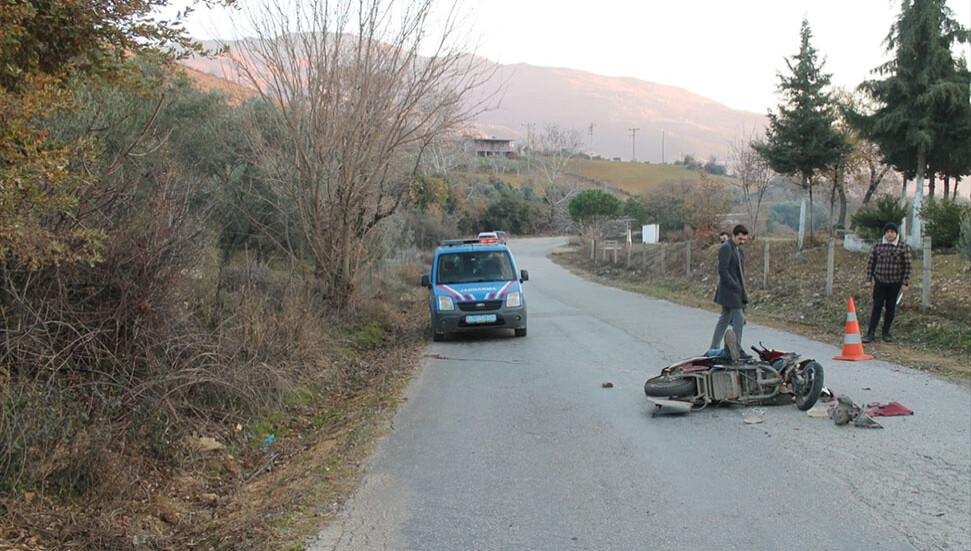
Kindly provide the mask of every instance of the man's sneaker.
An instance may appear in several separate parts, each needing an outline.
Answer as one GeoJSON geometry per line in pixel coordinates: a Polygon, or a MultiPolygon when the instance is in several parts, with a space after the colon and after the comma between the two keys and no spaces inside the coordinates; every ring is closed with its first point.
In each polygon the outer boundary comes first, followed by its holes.
{"type": "Polygon", "coordinates": [[[753,355],[743,352],[740,355],[740,359],[743,361],[749,361],[753,359],[754,357],[753,355]]]}
{"type": "Polygon", "coordinates": [[[884,333],[886,334],[883,334],[882,339],[884,342],[891,342],[893,339],[892,335],[888,333],[884,333]]]}
{"type": "Polygon", "coordinates": [[[869,343],[875,340],[875,336],[872,334],[868,334],[864,336],[861,339],[863,343],[869,343]]]}
{"type": "Polygon", "coordinates": [[[738,362],[741,356],[741,353],[737,337],[732,328],[728,328],[726,332],[724,338],[725,347],[729,352],[730,357],[733,363],[738,362]]]}

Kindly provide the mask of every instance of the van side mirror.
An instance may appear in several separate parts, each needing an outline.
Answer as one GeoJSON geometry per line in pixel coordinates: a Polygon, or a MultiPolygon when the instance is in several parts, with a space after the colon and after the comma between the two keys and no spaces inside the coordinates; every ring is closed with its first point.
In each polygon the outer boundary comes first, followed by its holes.
{"type": "Polygon", "coordinates": [[[430,274],[423,274],[420,279],[420,285],[427,288],[431,288],[430,278],[430,274]]]}
{"type": "Polygon", "coordinates": [[[527,270],[523,269],[521,271],[520,277],[520,281],[521,283],[525,282],[529,280],[529,275],[527,270]]]}

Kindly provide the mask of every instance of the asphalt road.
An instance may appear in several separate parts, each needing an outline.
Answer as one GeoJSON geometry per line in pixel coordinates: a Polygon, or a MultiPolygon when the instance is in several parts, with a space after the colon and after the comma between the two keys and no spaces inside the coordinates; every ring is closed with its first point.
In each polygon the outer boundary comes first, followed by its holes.
{"type": "Polygon", "coordinates": [[[884,361],[842,362],[830,359],[840,353],[841,343],[823,343],[753,324],[746,326],[744,346],[762,341],[771,348],[794,350],[821,361],[828,389],[849,395],[857,404],[896,401],[915,411],[914,416],[877,418],[883,430],[834,425],[830,419],[811,418],[793,406],[708,408],[684,416],[651,416],[655,409],[643,394],[643,381],[677,359],[706,351],[716,314],[593,284],[568,273],[544,257],[561,238],[512,241],[519,265],[531,272],[526,292],[529,315],[529,336],[519,339],[506,332],[430,344],[420,372],[369,465],[361,487],[343,507],[337,519],[307,545],[310,550],[635,550],[731,549],[818,550],[872,549],[891,550],[971,549],[971,392],[967,387],[884,361]],[[761,424],[745,424],[742,419],[757,413],[765,419],[761,424]]]}

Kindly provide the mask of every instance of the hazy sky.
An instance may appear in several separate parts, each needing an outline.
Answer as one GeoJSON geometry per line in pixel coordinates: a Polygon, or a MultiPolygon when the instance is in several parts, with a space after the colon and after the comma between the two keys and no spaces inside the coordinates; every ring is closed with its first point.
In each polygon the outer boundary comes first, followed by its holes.
{"type": "MultiPolygon", "coordinates": [[[[777,73],[786,70],[785,59],[798,53],[801,19],[807,18],[813,33],[812,43],[825,62],[824,71],[832,74],[833,85],[854,87],[868,77],[870,71],[888,59],[883,42],[899,11],[900,0],[600,0],[579,2],[572,0],[462,0],[475,36],[479,37],[478,55],[506,64],[521,62],[539,66],[572,68],[609,76],[626,76],[683,88],[734,108],[764,113],[778,104],[777,73]]],[[[199,10],[188,23],[189,32],[199,38],[232,38],[224,16],[199,10]]],[[[971,28],[971,0],[948,0],[948,5],[963,25],[971,28]]],[[[963,45],[958,52],[971,59],[971,45],[963,45]]]]}

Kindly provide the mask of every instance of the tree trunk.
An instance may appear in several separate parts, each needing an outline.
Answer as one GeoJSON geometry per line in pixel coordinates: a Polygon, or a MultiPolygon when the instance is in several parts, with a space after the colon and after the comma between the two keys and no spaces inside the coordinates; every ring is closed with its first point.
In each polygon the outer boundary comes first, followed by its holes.
{"type": "Polygon", "coordinates": [[[926,151],[924,145],[918,146],[918,156],[917,160],[914,197],[912,212],[912,223],[910,229],[911,233],[909,243],[912,249],[917,249],[921,244],[921,225],[922,221],[919,214],[922,202],[926,159],[926,151]]]}
{"type": "Polygon", "coordinates": [[[844,186],[840,186],[838,190],[839,202],[840,207],[839,210],[839,214],[837,226],[841,228],[846,228],[847,204],[847,198],[845,188],[844,186]]]}
{"type": "Polygon", "coordinates": [[[808,189],[809,195],[809,223],[808,227],[810,244],[815,246],[814,231],[814,216],[813,209],[814,211],[813,193],[811,179],[804,175],[804,186],[808,189]]]}
{"type": "Polygon", "coordinates": [[[882,166],[875,162],[868,162],[869,178],[869,184],[862,203],[864,205],[868,204],[869,201],[876,192],[878,187],[887,173],[891,168],[888,166],[882,166]]]}

